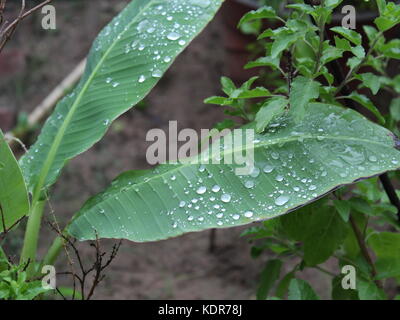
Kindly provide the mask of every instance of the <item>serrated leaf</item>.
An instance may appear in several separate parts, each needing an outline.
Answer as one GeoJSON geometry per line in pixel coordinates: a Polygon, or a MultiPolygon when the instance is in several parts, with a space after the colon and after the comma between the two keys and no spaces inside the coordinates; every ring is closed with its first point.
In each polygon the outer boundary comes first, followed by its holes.
{"type": "Polygon", "coordinates": [[[322,56],[321,59],[322,63],[325,64],[342,57],[343,53],[343,51],[342,49],[327,45],[323,50],[322,56]]]}
{"type": "Polygon", "coordinates": [[[247,69],[258,67],[262,67],[266,66],[276,68],[274,69],[278,69],[279,67],[280,60],[277,56],[277,58],[273,58],[269,56],[265,57],[261,57],[254,61],[252,61],[246,64],[244,68],[247,69]]]}
{"type": "Polygon", "coordinates": [[[224,228],[247,224],[254,221],[270,219],[291,211],[320,197],[340,186],[390,170],[399,169],[400,153],[395,147],[397,141],[389,131],[369,121],[355,111],[331,105],[312,103],[307,108],[306,115],[302,122],[296,123],[289,117],[282,119],[264,134],[254,134],[254,144],[240,146],[228,141],[221,145],[221,151],[212,159],[220,159],[219,164],[201,161],[196,157],[183,163],[162,165],[137,178],[130,171],[118,179],[104,192],[92,198],[81,210],[69,227],[70,234],[81,240],[96,238],[95,231],[102,238],[124,238],[138,242],[153,241],[211,228],[224,228]],[[239,162],[227,163],[233,155],[254,149],[254,169],[249,175],[236,175],[235,170],[244,166],[239,162]]]}
{"type": "Polygon", "coordinates": [[[212,18],[222,3],[222,0],[211,0],[202,2],[195,0],[134,0],[109,24],[103,29],[95,41],[89,55],[86,69],[81,80],[72,93],[59,102],[55,110],[45,124],[37,141],[21,160],[24,175],[30,190],[35,189],[36,196],[42,189],[53,184],[66,162],[89,148],[103,136],[113,120],[139,102],[155,85],[176,57],[207,24],[212,18]]]}
{"type": "Polygon", "coordinates": [[[290,112],[294,117],[296,121],[301,121],[305,114],[305,109],[310,100],[315,99],[319,97],[319,88],[320,84],[312,79],[301,76],[297,76],[294,80],[291,85],[289,100],[290,106],[290,112]]]}
{"type": "Polygon", "coordinates": [[[256,123],[256,132],[258,133],[263,132],[275,116],[276,117],[282,115],[289,101],[283,96],[278,98],[273,98],[269,100],[265,103],[263,105],[256,115],[255,121],[256,123]]]}
{"type": "Polygon", "coordinates": [[[246,99],[263,97],[267,97],[271,95],[270,91],[267,89],[263,87],[257,87],[253,89],[243,90],[234,98],[241,99],[246,99]]]}
{"type": "Polygon", "coordinates": [[[292,279],[290,283],[289,288],[288,300],[319,300],[319,298],[312,288],[309,284],[309,283],[301,279],[292,279]]]}
{"type": "Polygon", "coordinates": [[[293,31],[289,30],[280,33],[276,36],[271,48],[271,58],[275,59],[276,58],[281,54],[281,52],[287,49],[293,44],[296,42],[299,37],[300,36],[296,33],[292,32],[293,31]]]}
{"type": "Polygon", "coordinates": [[[342,27],[332,27],[334,28],[330,28],[330,30],[339,34],[356,45],[361,45],[362,43],[362,39],[360,34],[353,30],[342,27]]]}
{"type": "Polygon", "coordinates": [[[277,16],[275,11],[272,7],[266,6],[264,6],[260,8],[259,9],[248,12],[242,17],[238,24],[238,27],[242,26],[244,23],[249,22],[254,20],[265,19],[276,19],[277,16]]]}
{"type": "Polygon", "coordinates": [[[380,89],[381,84],[380,81],[380,77],[372,73],[371,73],[367,72],[369,73],[365,73],[357,75],[356,74],[356,78],[363,82],[363,85],[368,88],[370,89],[374,96],[375,95],[376,95],[380,89]]]}
{"type": "Polygon", "coordinates": [[[400,23],[400,5],[396,5],[394,2],[390,2],[383,6],[379,5],[380,9],[380,16],[373,21],[381,32],[384,32],[390,29],[396,25],[400,23]]]}
{"type": "Polygon", "coordinates": [[[315,10],[315,8],[307,4],[303,4],[299,3],[297,4],[290,4],[286,6],[288,8],[298,10],[305,13],[310,14],[315,10]]]}
{"type": "Polygon", "coordinates": [[[393,39],[387,43],[381,46],[380,45],[379,51],[383,53],[386,56],[390,58],[396,59],[400,59],[400,39],[393,39]]]}
{"type": "Polygon", "coordinates": [[[378,30],[372,26],[366,25],[365,26],[364,24],[363,29],[367,36],[369,41],[369,43],[371,43],[375,40],[378,35],[378,30]]]}
{"type": "Polygon", "coordinates": [[[20,219],[29,213],[30,205],[26,186],[19,165],[7,143],[1,130],[0,131],[0,232],[4,232],[3,227],[9,228],[13,225],[20,219]]]}

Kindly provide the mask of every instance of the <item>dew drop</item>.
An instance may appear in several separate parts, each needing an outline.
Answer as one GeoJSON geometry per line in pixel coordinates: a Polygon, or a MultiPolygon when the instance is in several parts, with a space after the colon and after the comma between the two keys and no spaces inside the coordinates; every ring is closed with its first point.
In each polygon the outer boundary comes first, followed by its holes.
{"type": "Polygon", "coordinates": [[[172,32],[167,35],[167,39],[173,41],[178,40],[181,36],[181,35],[175,32],[172,32]]]}
{"type": "Polygon", "coordinates": [[[223,194],[221,197],[221,201],[225,202],[226,203],[230,202],[231,198],[231,195],[227,194],[223,194]]]}
{"type": "Polygon", "coordinates": [[[274,167],[270,165],[266,165],[263,169],[264,172],[267,173],[271,173],[274,169],[274,167]]]}
{"type": "Polygon", "coordinates": [[[245,187],[249,189],[253,188],[254,186],[254,181],[250,180],[249,180],[245,182],[245,187]]]}
{"type": "Polygon", "coordinates": [[[289,201],[290,198],[288,196],[282,195],[275,199],[275,204],[279,206],[281,206],[285,204],[289,201]]]}
{"type": "Polygon", "coordinates": [[[144,75],[141,75],[138,80],[139,83],[143,83],[146,79],[144,75]]]}
{"type": "Polygon", "coordinates": [[[162,74],[162,71],[157,69],[158,70],[154,70],[152,73],[152,77],[157,78],[161,78],[162,74]]]}
{"type": "Polygon", "coordinates": [[[215,185],[212,187],[212,191],[215,192],[219,192],[221,188],[220,187],[219,185],[215,185]]]}
{"type": "Polygon", "coordinates": [[[205,186],[202,186],[198,188],[196,192],[198,193],[196,194],[204,194],[206,191],[207,190],[205,186]]]}
{"type": "Polygon", "coordinates": [[[251,211],[246,211],[244,214],[245,217],[250,218],[253,216],[253,212],[251,211]]]}

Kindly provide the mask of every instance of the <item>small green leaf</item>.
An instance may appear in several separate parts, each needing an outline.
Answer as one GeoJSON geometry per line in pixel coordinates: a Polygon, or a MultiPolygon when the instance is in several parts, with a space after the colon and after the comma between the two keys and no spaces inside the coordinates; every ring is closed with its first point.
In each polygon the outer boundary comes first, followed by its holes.
{"type": "Polygon", "coordinates": [[[290,107],[290,112],[294,117],[297,122],[301,121],[305,114],[305,108],[311,100],[315,99],[319,97],[319,88],[320,84],[312,79],[301,76],[297,76],[293,81],[291,87],[289,99],[290,107]]]}
{"type": "Polygon", "coordinates": [[[290,283],[289,288],[288,300],[319,300],[319,298],[310,285],[305,281],[301,279],[292,279],[290,283]]]}
{"type": "Polygon", "coordinates": [[[231,95],[234,90],[236,90],[236,87],[232,80],[227,77],[221,77],[221,83],[223,92],[229,96],[231,95]]]}
{"type": "Polygon", "coordinates": [[[267,298],[268,294],[276,281],[279,278],[282,265],[282,261],[278,259],[273,259],[268,261],[263,271],[262,270],[261,278],[259,282],[259,286],[257,292],[257,299],[260,300],[264,300],[267,298]]]}
{"type": "Polygon", "coordinates": [[[350,213],[350,205],[347,201],[339,200],[335,200],[333,201],[335,208],[343,220],[344,222],[348,222],[350,213]]]}
{"type": "Polygon", "coordinates": [[[315,10],[315,8],[307,4],[303,4],[299,3],[300,4],[290,4],[286,6],[288,8],[298,10],[305,13],[310,14],[315,10]]]}
{"type": "Polygon", "coordinates": [[[352,47],[350,43],[347,39],[341,38],[335,35],[334,38],[336,47],[344,51],[351,51],[352,49],[352,47]]]}
{"type": "Polygon", "coordinates": [[[267,89],[263,87],[256,87],[256,88],[248,90],[244,90],[235,97],[233,98],[242,99],[246,99],[263,97],[267,97],[271,95],[270,91],[267,89]]]}
{"type": "Polygon", "coordinates": [[[271,7],[267,6],[263,6],[257,10],[253,10],[245,14],[241,19],[238,24],[238,28],[246,22],[248,22],[259,19],[276,19],[277,17],[275,10],[271,7]]]}
{"type": "Polygon", "coordinates": [[[351,68],[349,69],[354,69],[358,66],[359,66],[362,61],[362,59],[357,57],[353,57],[349,59],[348,59],[346,64],[351,68]]]}
{"type": "Polygon", "coordinates": [[[396,25],[400,23],[400,5],[396,5],[394,2],[390,2],[385,6],[381,5],[380,10],[380,16],[373,21],[381,32],[384,32],[390,29],[396,25]]]}
{"type": "Polygon", "coordinates": [[[364,24],[363,29],[367,36],[370,43],[371,43],[375,40],[378,35],[378,30],[372,26],[366,25],[365,26],[364,24]]]}
{"type": "Polygon", "coordinates": [[[209,104],[224,105],[222,106],[230,105],[233,101],[234,100],[229,98],[217,96],[213,96],[213,97],[206,98],[204,101],[204,103],[209,104]]]}
{"type": "Polygon", "coordinates": [[[395,121],[400,121],[400,98],[396,98],[392,100],[390,106],[390,113],[392,117],[395,121]]]}
{"type": "Polygon", "coordinates": [[[257,60],[247,63],[244,68],[247,69],[258,67],[267,67],[265,66],[271,67],[277,69],[279,68],[280,59],[278,57],[274,58],[270,57],[272,56],[268,56],[266,57],[262,57],[257,59],[257,60]]]}
{"type": "Polygon", "coordinates": [[[332,27],[334,28],[330,28],[330,30],[339,34],[356,45],[361,45],[362,43],[362,39],[360,34],[353,30],[342,27],[332,27]]]}
{"type": "Polygon", "coordinates": [[[400,39],[393,39],[387,43],[381,46],[380,45],[379,51],[383,53],[386,56],[390,58],[396,59],[400,59],[400,39]]]}
{"type": "Polygon", "coordinates": [[[343,50],[339,48],[332,46],[329,45],[324,47],[321,59],[322,63],[325,64],[342,57],[343,53],[343,50]]]}
{"type": "Polygon", "coordinates": [[[362,106],[369,110],[376,116],[378,120],[381,124],[385,124],[385,120],[383,116],[382,116],[380,112],[367,96],[360,94],[356,92],[352,92],[349,96],[345,97],[347,98],[357,102],[358,103],[362,106]]]}
{"type": "Polygon", "coordinates": [[[362,59],[364,58],[366,54],[365,51],[364,47],[360,45],[358,46],[353,47],[352,46],[351,51],[357,58],[362,59]]]}
{"type": "Polygon", "coordinates": [[[282,97],[274,98],[270,99],[265,103],[263,105],[256,115],[255,121],[256,123],[256,130],[258,133],[263,132],[273,118],[282,115],[289,101],[283,96],[282,97]]]}
{"type": "Polygon", "coordinates": [[[274,59],[278,57],[282,51],[283,51],[289,48],[292,44],[296,42],[299,36],[298,34],[291,31],[291,30],[287,30],[284,32],[282,32],[276,36],[271,49],[271,58],[274,59]]]}
{"type": "Polygon", "coordinates": [[[358,300],[358,293],[356,290],[352,289],[343,289],[342,284],[342,278],[343,277],[339,276],[338,277],[334,277],[332,280],[332,299],[335,300],[358,300]]]}
{"type": "Polygon", "coordinates": [[[384,293],[381,289],[377,287],[375,283],[371,281],[367,281],[362,279],[358,279],[357,281],[357,285],[358,295],[360,300],[385,300],[386,298],[384,293]]]}
{"type": "Polygon", "coordinates": [[[380,81],[380,77],[372,73],[368,73],[370,72],[366,73],[365,73],[357,75],[356,78],[363,82],[363,85],[371,90],[374,95],[376,95],[380,89],[381,84],[380,81]]]}
{"type": "Polygon", "coordinates": [[[288,291],[289,286],[291,281],[295,276],[295,272],[293,271],[291,272],[290,272],[284,276],[277,286],[276,291],[276,296],[282,299],[284,299],[285,296],[288,291]]]}

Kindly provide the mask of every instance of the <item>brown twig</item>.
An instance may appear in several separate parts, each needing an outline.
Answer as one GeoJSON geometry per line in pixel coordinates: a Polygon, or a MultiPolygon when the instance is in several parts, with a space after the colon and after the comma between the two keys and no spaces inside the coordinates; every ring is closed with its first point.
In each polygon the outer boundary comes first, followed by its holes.
{"type": "MultiPolygon", "coordinates": [[[[370,255],[367,247],[365,241],[364,237],[357,225],[353,217],[352,218],[351,214],[349,219],[353,230],[355,235],[362,254],[365,259],[370,266],[371,268],[371,272],[372,278],[376,278],[377,272],[374,263],[370,255]]],[[[378,288],[383,288],[382,283],[378,280],[374,280],[374,281],[378,288]]]]}
{"type": "Polygon", "coordinates": [[[105,277],[103,273],[106,268],[110,265],[117,255],[122,242],[122,240],[119,241],[119,243],[114,245],[108,259],[105,262],[104,259],[106,252],[102,252],[99,239],[96,232],[96,240],[89,245],[95,249],[95,260],[93,264],[88,268],[85,267],[80,253],[75,244],[75,241],[73,241],[62,233],[51,223],[49,223],[50,227],[72,248],[76,257],[80,271],[80,275],[73,271],[60,272],[56,274],[63,275],[70,275],[79,282],[80,286],[81,295],[82,300],[90,300],[92,297],[96,288],[99,284],[105,277]],[[87,296],[85,290],[87,279],[91,273],[94,273],[93,280],[90,287],[87,296]]]}
{"type": "Polygon", "coordinates": [[[19,219],[9,227],[7,229],[5,218],[1,204],[0,205],[0,214],[2,230],[0,233],[0,243],[3,239],[4,241],[5,236],[17,225],[26,217],[24,216],[19,219]]]}
{"type": "Polygon", "coordinates": [[[26,11],[25,10],[26,7],[25,0],[21,0],[21,8],[16,19],[7,25],[7,21],[4,22],[3,17],[3,13],[5,8],[6,0],[1,0],[0,7],[0,15],[1,17],[0,21],[2,25],[0,31],[0,53],[5,45],[11,38],[15,31],[19,23],[27,17],[44,6],[52,2],[54,0],[45,0],[38,5],[26,11]]]}
{"type": "Polygon", "coordinates": [[[79,63],[67,77],[63,79],[61,83],[56,86],[52,91],[39,105],[35,107],[33,112],[28,116],[28,120],[27,127],[22,130],[16,130],[19,132],[7,132],[5,135],[11,148],[17,144],[20,144],[24,150],[26,149],[22,142],[18,138],[22,138],[29,132],[46,117],[57,103],[65,94],[66,91],[72,87],[79,80],[83,73],[86,65],[86,58],[79,63]]]}

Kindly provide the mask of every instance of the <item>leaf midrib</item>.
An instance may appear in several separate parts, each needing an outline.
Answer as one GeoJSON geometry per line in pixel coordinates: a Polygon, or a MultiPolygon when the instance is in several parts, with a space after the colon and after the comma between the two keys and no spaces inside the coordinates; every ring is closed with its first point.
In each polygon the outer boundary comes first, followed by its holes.
{"type": "MultiPolygon", "coordinates": [[[[115,46],[121,39],[121,37],[116,36],[113,42],[101,58],[99,62],[93,70],[69,111],[63,123],[54,140],[40,174],[38,183],[35,186],[33,192],[34,197],[33,199],[33,203],[36,203],[40,196],[40,192],[46,180],[52,164],[54,160],[59,147],[76,109],[83,96],[86,92],[97,72],[109,54],[115,46]]],[[[150,0],[137,14],[128,25],[128,27],[123,29],[118,35],[122,35],[129,30],[132,25],[136,22],[138,17],[140,17],[142,13],[148,9],[152,3],[158,0],[150,0]]]]}
{"type": "MultiPolygon", "coordinates": [[[[178,171],[186,167],[197,164],[201,164],[201,162],[191,162],[187,163],[181,163],[180,165],[165,172],[154,175],[143,181],[124,187],[124,190],[128,191],[133,189],[141,185],[149,183],[151,180],[158,179],[173,172],[178,171]]],[[[296,135],[289,138],[272,140],[270,140],[258,143],[254,148],[255,149],[277,145],[283,143],[287,143],[297,141],[300,139],[314,139],[318,140],[321,135],[316,136],[312,135],[300,136],[302,135],[296,135]]],[[[379,142],[356,138],[352,137],[342,136],[328,137],[330,136],[324,136],[323,135],[324,139],[339,140],[349,140],[371,144],[371,143],[385,147],[388,147],[388,145],[379,142]]],[[[241,149],[237,148],[230,149],[229,152],[225,152],[222,154],[227,155],[242,151],[250,149],[246,147],[241,149]]],[[[98,203],[94,203],[90,208],[92,208],[98,205],[98,203]]],[[[196,158],[201,157],[200,153],[196,158]]],[[[167,165],[172,163],[164,163],[167,165]]],[[[103,200],[108,200],[109,196],[107,198],[103,200]]],[[[208,159],[211,160],[212,158],[208,159]]]]}

